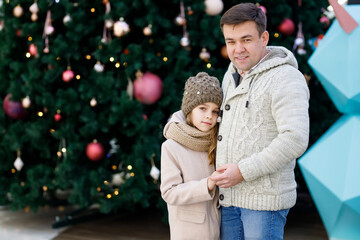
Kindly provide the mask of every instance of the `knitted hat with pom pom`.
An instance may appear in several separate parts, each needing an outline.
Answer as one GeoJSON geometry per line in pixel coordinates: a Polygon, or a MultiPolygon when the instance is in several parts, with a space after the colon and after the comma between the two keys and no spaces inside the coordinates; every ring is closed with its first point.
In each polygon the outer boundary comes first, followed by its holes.
{"type": "Polygon", "coordinates": [[[220,86],[219,80],[215,77],[209,75],[205,72],[199,72],[197,75],[188,79],[185,84],[184,95],[183,94],[182,104],[181,108],[185,117],[197,106],[203,104],[207,102],[211,102],[217,104],[220,108],[222,101],[222,90],[220,86]]]}

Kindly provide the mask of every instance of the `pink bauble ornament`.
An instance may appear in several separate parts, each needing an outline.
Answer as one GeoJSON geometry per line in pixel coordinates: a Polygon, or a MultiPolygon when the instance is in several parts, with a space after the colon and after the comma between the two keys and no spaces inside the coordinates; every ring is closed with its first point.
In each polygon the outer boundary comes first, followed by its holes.
{"type": "Polygon", "coordinates": [[[261,6],[257,6],[266,14],[267,12],[266,8],[264,6],[260,5],[261,6]]]}
{"type": "Polygon", "coordinates": [[[74,72],[72,70],[68,69],[69,70],[64,71],[62,75],[62,78],[64,82],[70,82],[74,77],[74,72]]]}
{"type": "Polygon", "coordinates": [[[92,161],[99,161],[102,157],[103,159],[104,153],[104,148],[101,143],[95,141],[93,142],[88,144],[86,148],[86,154],[88,158],[92,161]]]}
{"type": "Polygon", "coordinates": [[[330,21],[328,17],[326,16],[322,16],[319,21],[320,21],[320,23],[324,24],[326,27],[330,25],[330,21]]]}
{"type": "Polygon", "coordinates": [[[30,44],[29,49],[30,54],[33,56],[37,56],[38,51],[37,50],[37,46],[36,48],[35,44],[30,44]]]}
{"type": "Polygon", "coordinates": [[[288,36],[292,35],[295,29],[295,27],[294,23],[291,19],[287,18],[285,18],[282,23],[278,26],[278,31],[282,34],[286,36],[288,36]]]}
{"type": "Polygon", "coordinates": [[[24,109],[21,102],[19,102],[11,101],[11,94],[7,94],[3,102],[3,108],[5,113],[11,118],[17,120],[22,118],[26,116],[27,114],[27,113],[24,109]]]}
{"type": "Polygon", "coordinates": [[[144,104],[148,104],[149,105],[155,103],[160,97],[162,93],[162,82],[160,78],[156,75],[152,73],[148,72],[147,72],[141,76],[138,76],[134,82],[133,87],[134,85],[134,95],[137,100],[144,104]]]}
{"type": "Polygon", "coordinates": [[[55,30],[54,27],[50,25],[51,26],[47,26],[45,29],[45,33],[48,35],[51,35],[54,31],[55,30]]]}

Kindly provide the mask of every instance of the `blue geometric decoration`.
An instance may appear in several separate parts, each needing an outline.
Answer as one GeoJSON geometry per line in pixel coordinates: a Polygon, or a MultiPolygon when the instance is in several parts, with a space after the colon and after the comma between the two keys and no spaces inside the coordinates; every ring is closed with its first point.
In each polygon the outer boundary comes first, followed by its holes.
{"type": "Polygon", "coordinates": [[[319,212],[330,239],[360,239],[360,139],[360,115],[344,115],[316,142],[298,162],[303,175],[306,181],[317,208],[319,212]]]}
{"type": "MultiPolygon", "coordinates": [[[[330,239],[360,239],[360,26],[357,27],[348,35],[340,26],[336,19],[308,61],[319,80],[339,111],[344,114],[298,161],[300,168],[326,229],[330,239]]],[[[360,5],[345,6],[346,11],[359,23],[360,19],[360,5]]]]}
{"type": "MultiPolygon", "coordinates": [[[[308,61],[314,72],[336,106],[339,112],[344,113],[351,113],[360,112],[360,31],[360,27],[357,27],[352,33],[348,34],[341,28],[337,20],[335,20],[327,32],[319,45],[308,61]]],[[[359,23],[360,21],[360,5],[353,5],[345,7],[345,8],[350,15],[359,23]]]]}

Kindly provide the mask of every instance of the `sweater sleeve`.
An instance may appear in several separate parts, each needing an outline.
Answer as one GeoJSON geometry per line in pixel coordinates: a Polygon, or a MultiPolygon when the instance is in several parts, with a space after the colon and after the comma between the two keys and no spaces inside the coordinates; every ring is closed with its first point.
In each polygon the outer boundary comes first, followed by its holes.
{"type": "Polygon", "coordinates": [[[207,186],[207,177],[200,180],[196,180],[190,181],[185,183],[183,180],[181,167],[177,158],[179,157],[172,151],[171,144],[171,140],[167,140],[162,144],[161,157],[161,184],[160,188],[162,197],[168,204],[173,205],[183,205],[197,203],[206,201],[211,200],[214,196],[214,191],[209,192],[207,186]]]}
{"type": "Polygon", "coordinates": [[[271,109],[273,117],[276,123],[278,135],[269,145],[261,151],[243,160],[238,163],[239,168],[243,176],[246,181],[252,181],[259,177],[279,171],[284,166],[302,155],[305,151],[308,145],[309,135],[309,117],[308,112],[309,102],[309,91],[305,80],[301,73],[297,70],[289,71],[285,71],[280,72],[277,81],[272,82],[271,97],[271,109]]]}

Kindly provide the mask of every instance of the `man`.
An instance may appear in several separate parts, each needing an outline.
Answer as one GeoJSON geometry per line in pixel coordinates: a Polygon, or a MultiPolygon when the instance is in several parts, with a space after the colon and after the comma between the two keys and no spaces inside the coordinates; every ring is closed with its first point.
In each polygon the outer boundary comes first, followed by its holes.
{"type": "Polygon", "coordinates": [[[292,53],[283,47],[268,47],[269,34],[266,30],[266,17],[262,10],[252,3],[241,3],[231,8],[222,16],[220,24],[226,42],[227,52],[231,62],[223,80],[222,87],[224,94],[224,98],[221,109],[222,113],[218,138],[216,162],[217,172],[210,177],[220,188],[219,201],[222,207],[221,240],[252,239],[283,239],[283,235],[286,218],[290,208],[294,206],[296,201],[296,184],[294,174],[294,170],[296,158],[300,157],[307,148],[309,135],[309,122],[308,109],[309,91],[304,77],[297,69],[297,63],[292,53]]]}

